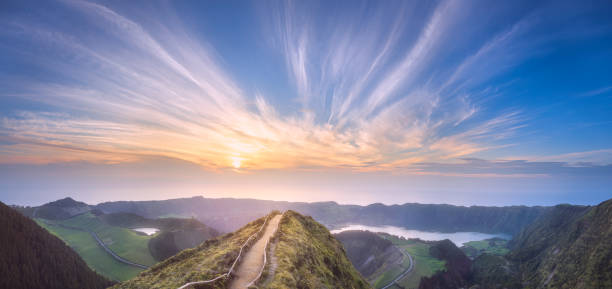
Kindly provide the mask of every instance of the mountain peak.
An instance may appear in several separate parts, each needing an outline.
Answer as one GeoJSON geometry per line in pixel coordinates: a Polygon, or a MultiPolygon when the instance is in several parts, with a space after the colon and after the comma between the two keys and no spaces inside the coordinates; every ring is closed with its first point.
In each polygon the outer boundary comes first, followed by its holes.
{"type": "Polygon", "coordinates": [[[83,202],[80,202],[75,200],[70,197],[66,197],[46,204],[44,204],[50,206],[63,207],[61,208],[80,206],[87,206],[87,204],[83,202]]]}

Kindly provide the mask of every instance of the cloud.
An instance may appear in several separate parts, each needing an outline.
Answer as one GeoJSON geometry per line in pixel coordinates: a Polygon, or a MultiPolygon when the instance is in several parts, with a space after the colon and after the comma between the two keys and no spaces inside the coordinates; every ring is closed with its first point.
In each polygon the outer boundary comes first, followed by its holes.
{"type": "Polygon", "coordinates": [[[578,176],[595,178],[608,176],[612,174],[612,164],[583,163],[579,166],[565,162],[514,160],[498,160],[494,161],[472,158],[464,158],[459,161],[454,163],[431,163],[425,162],[413,164],[402,169],[415,174],[451,176],[457,176],[479,178],[513,178],[546,177],[565,177],[569,176],[574,177],[578,176]]]}
{"type": "Polygon", "coordinates": [[[483,114],[484,108],[475,104],[465,74],[482,62],[482,58],[503,47],[525,25],[519,25],[487,41],[481,49],[454,66],[441,68],[441,78],[423,82],[432,70],[431,61],[450,45],[444,37],[456,32],[457,16],[465,12],[456,1],[447,1],[419,10],[405,3],[397,7],[381,5],[372,10],[367,7],[351,9],[318,22],[310,17],[320,11],[306,2],[284,2],[274,4],[271,36],[285,59],[288,74],[296,86],[287,96],[300,100],[304,110],[287,113],[272,99],[261,93],[251,94],[228,72],[213,45],[193,37],[180,20],[172,17],[137,21],[111,7],[80,1],[65,1],[64,6],[81,17],[73,19],[75,26],[88,29],[63,29],[24,19],[12,24],[20,31],[15,37],[46,49],[49,57],[35,53],[39,64],[59,76],[61,81],[42,81],[27,77],[10,96],[42,104],[43,110],[14,110],[0,121],[0,163],[46,163],[83,161],[105,163],[122,163],[154,157],[178,159],[197,164],[209,170],[234,170],[236,160],[240,160],[240,170],[291,169],[305,170],[340,169],[363,171],[388,170],[414,166],[419,173],[426,164],[449,162],[484,151],[509,145],[509,141],[525,124],[523,115],[514,109],[483,114]],[[327,21],[337,16],[344,21],[332,25],[327,21]],[[462,91],[444,88],[463,87],[462,91]]]}

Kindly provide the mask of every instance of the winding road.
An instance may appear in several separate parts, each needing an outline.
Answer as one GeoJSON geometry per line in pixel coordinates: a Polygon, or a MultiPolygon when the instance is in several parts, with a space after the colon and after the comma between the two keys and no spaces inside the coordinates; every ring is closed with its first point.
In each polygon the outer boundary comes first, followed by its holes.
{"type": "Polygon", "coordinates": [[[411,255],[405,251],[406,250],[400,248],[400,249],[403,254],[409,258],[410,262],[410,264],[408,268],[401,274],[388,284],[381,288],[379,289],[385,289],[389,288],[398,282],[402,279],[409,273],[413,270],[414,266],[414,261],[411,255]]]}
{"type": "Polygon", "coordinates": [[[282,217],[280,214],[273,217],[267,225],[263,234],[249,249],[245,254],[233,273],[234,277],[231,280],[228,287],[230,289],[244,289],[259,277],[263,267],[265,264],[266,245],[269,239],[273,236],[277,229],[282,217]]]}
{"type": "Polygon", "coordinates": [[[66,225],[57,223],[50,223],[45,221],[41,221],[50,226],[58,226],[67,229],[75,230],[79,231],[88,232],[97,242],[99,246],[103,249],[116,260],[125,264],[143,269],[148,269],[149,267],[145,265],[139,264],[125,259],[121,257],[114,252],[100,239],[96,233],[90,230],[85,229],[66,225]]]}

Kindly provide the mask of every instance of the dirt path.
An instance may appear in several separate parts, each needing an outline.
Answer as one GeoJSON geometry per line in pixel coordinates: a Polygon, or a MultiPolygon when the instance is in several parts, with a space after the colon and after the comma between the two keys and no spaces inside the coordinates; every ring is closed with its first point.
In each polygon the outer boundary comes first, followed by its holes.
{"type": "Polygon", "coordinates": [[[252,247],[245,253],[237,267],[234,271],[234,277],[230,283],[228,289],[242,289],[247,288],[246,286],[257,277],[264,264],[265,244],[275,232],[281,219],[282,215],[277,215],[272,218],[266,227],[262,237],[258,239],[252,247]]]}

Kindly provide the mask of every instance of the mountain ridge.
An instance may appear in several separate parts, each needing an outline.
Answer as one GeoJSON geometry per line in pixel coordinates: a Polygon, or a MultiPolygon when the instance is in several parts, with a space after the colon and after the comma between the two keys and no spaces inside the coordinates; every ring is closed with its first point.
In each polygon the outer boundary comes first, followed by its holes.
{"type": "Polygon", "coordinates": [[[39,226],[32,220],[24,216],[19,212],[0,202],[0,261],[0,277],[0,288],[28,289],[33,288],[69,289],[94,288],[106,288],[113,283],[92,271],[80,257],[62,241],[39,226]]]}

